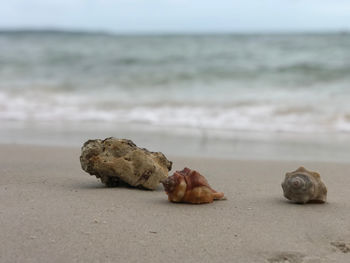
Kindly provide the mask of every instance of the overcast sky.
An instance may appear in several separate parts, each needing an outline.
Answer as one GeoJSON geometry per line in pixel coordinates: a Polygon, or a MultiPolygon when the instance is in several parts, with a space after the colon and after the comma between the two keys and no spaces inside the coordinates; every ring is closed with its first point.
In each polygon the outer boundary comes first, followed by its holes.
{"type": "Polygon", "coordinates": [[[240,32],[275,31],[307,31],[311,30],[324,31],[350,30],[350,0],[218,0],[0,0],[0,28],[58,28],[78,30],[100,30],[116,32],[240,32]]]}

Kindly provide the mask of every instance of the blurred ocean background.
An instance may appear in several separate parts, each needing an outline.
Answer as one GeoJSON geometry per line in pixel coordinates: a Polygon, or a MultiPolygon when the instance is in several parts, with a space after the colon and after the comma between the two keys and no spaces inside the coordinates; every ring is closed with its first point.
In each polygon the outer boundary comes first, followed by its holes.
{"type": "Polygon", "coordinates": [[[115,35],[111,34],[50,31],[2,31],[0,35],[0,143],[21,143],[67,145],[81,145],[86,139],[107,136],[132,138],[138,144],[173,154],[231,158],[324,160],[343,161],[350,159],[350,33],[317,34],[183,35],[115,35]]]}

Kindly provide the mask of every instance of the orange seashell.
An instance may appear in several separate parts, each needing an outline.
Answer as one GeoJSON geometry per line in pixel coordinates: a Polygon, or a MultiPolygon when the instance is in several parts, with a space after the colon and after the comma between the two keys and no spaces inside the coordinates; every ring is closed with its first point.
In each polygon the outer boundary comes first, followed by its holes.
{"type": "Polygon", "coordinates": [[[224,195],[222,192],[218,192],[212,189],[208,183],[205,177],[198,172],[190,169],[186,167],[181,171],[177,171],[171,176],[162,181],[161,181],[168,196],[169,201],[174,202],[181,202],[197,204],[206,203],[210,203],[214,200],[224,199],[224,195]]]}

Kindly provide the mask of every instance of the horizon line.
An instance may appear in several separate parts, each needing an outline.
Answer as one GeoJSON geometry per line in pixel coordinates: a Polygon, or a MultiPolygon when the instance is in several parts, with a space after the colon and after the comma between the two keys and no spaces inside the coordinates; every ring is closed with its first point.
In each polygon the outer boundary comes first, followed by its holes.
{"type": "Polygon", "coordinates": [[[153,35],[265,35],[302,34],[350,34],[350,29],[342,29],[324,30],[320,29],[300,30],[256,30],[218,30],[214,31],[210,30],[206,31],[198,30],[189,31],[181,30],[155,31],[157,30],[141,31],[136,31],[132,30],[126,31],[119,31],[92,29],[75,28],[53,27],[0,27],[0,33],[58,33],[85,34],[108,35],[128,35],[132,36],[153,35]]]}

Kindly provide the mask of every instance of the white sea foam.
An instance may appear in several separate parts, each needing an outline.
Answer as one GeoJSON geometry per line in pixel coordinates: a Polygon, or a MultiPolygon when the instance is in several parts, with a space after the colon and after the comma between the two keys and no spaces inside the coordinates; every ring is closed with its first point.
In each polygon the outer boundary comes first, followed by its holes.
{"type": "Polygon", "coordinates": [[[161,127],[187,128],[204,130],[209,129],[231,131],[278,132],[312,133],[319,132],[350,132],[350,121],[345,108],[334,111],[327,110],[327,105],[323,105],[324,108],[311,105],[305,107],[302,102],[299,106],[294,103],[287,105],[279,103],[263,103],[259,101],[250,104],[222,105],[218,104],[202,105],[198,103],[194,105],[177,103],[170,105],[158,103],[133,105],[125,105],[116,103],[115,107],[103,108],[103,101],[91,97],[71,96],[67,98],[61,95],[36,98],[30,97],[12,96],[5,93],[0,93],[0,121],[72,121],[76,122],[91,121],[129,124],[141,123],[161,127]]]}

